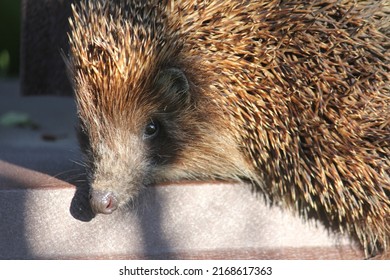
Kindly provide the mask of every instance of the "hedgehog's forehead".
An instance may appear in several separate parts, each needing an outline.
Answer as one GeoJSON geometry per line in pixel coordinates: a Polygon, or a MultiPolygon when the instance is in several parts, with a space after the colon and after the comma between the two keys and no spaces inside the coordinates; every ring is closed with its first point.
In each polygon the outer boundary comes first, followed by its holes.
{"type": "Polygon", "coordinates": [[[177,49],[178,41],[177,26],[167,19],[164,7],[160,5],[152,5],[152,1],[124,1],[116,4],[112,1],[83,1],[84,5],[74,7],[73,18],[70,22],[71,31],[69,36],[73,67],[76,71],[76,76],[88,83],[95,84],[98,88],[124,86],[122,85],[133,86],[135,90],[140,87],[142,82],[145,82],[145,77],[151,78],[160,65],[167,64],[166,61],[172,58],[173,54],[177,49]]]}
{"type": "Polygon", "coordinates": [[[107,41],[107,38],[94,37],[90,44],[84,44],[82,52],[76,51],[75,64],[73,68],[75,72],[76,96],[78,101],[80,114],[86,119],[91,119],[88,122],[97,118],[104,117],[116,122],[123,119],[139,122],[142,122],[143,117],[153,110],[155,95],[153,88],[157,74],[160,68],[164,63],[164,58],[163,51],[160,46],[153,44],[143,44],[129,40],[125,45],[120,45],[124,42],[112,41],[107,41]],[[83,53],[83,57],[77,57],[78,53],[83,53]],[[142,108],[142,114],[139,113],[140,108],[142,108]]]}
{"type": "Polygon", "coordinates": [[[88,38],[72,51],[80,56],[76,62],[79,69],[85,68],[91,72],[94,72],[102,77],[113,78],[115,83],[117,79],[131,80],[133,82],[137,82],[145,72],[152,72],[161,61],[163,45],[162,39],[152,36],[155,34],[150,30],[147,31],[139,27],[133,27],[132,29],[128,28],[116,29],[112,29],[109,33],[103,34],[97,32],[88,38]]]}
{"type": "Polygon", "coordinates": [[[103,83],[105,84],[109,83],[112,86],[118,85],[122,86],[121,82],[123,82],[136,87],[144,80],[145,76],[151,76],[156,71],[158,58],[158,50],[152,46],[146,46],[142,43],[138,42],[129,42],[128,46],[121,45],[115,42],[107,41],[101,38],[96,38],[92,42],[84,46],[85,58],[81,58],[80,63],[77,68],[78,69],[82,70],[89,82],[103,83]]]}
{"type": "Polygon", "coordinates": [[[121,57],[124,53],[110,53],[105,50],[99,50],[97,54],[91,54],[89,60],[84,62],[83,66],[75,68],[76,96],[80,107],[80,114],[89,114],[95,112],[91,116],[103,114],[106,117],[115,117],[119,112],[132,114],[131,119],[137,119],[143,116],[136,116],[137,108],[143,108],[148,111],[153,102],[151,102],[154,98],[153,86],[158,68],[154,62],[152,53],[148,56],[144,53],[140,51],[134,50],[131,56],[121,57]]]}
{"type": "Polygon", "coordinates": [[[73,6],[73,16],[70,22],[69,40],[70,44],[70,56],[69,65],[73,75],[76,95],[80,116],[88,123],[99,123],[101,117],[111,120],[118,119],[140,119],[153,109],[154,104],[153,85],[160,68],[170,64],[178,54],[181,44],[178,26],[179,22],[168,19],[164,5],[152,5],[152,1],[133,1],[127,0],[119,1],[105,1],[101,0],[91,1],[82,0],[80,5],[73,6]],[[136,108],[142,108],[142,114],[136,115],[141,111],[136,108]],[[119,114],[126,114],[125,118],[119,114]]]}

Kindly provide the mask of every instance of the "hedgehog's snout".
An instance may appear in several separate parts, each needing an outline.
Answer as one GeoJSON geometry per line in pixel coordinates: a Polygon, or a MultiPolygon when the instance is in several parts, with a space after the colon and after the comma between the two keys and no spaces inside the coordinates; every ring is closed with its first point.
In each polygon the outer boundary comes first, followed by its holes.
{"type": "Polygon", "coordinates": [[[102,191],[92,190],[90,194],[90,201],[91,207],[94,213],[97,214],[110,214],[115,211],[118,207],[118,201],[116,197],[112,192],[106,191],[102,191]]]}

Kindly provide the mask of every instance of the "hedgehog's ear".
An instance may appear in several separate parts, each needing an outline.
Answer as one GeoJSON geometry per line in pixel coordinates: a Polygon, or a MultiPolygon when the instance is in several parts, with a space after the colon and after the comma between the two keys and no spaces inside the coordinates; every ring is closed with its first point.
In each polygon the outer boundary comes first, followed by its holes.
{"type": "Polygon", "coordinates": [[[163,94],[164,99],[168,101],[172,104],[179,104],[184,105],[189,103],[190,99],[189,88],[189,84],[187,78],[182,70],[175,68],[168,68],[160,71],[157,77],[156,84],[157,90],[163,94]]]}

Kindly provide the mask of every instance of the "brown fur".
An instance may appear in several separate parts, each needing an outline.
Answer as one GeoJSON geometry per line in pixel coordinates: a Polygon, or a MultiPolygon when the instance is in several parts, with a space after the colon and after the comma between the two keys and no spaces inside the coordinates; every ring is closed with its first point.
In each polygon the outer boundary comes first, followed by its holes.
{"type": "Polygon", "coordinates": [[[269,199],[297,209],[304,216],[313,215],[332,227],[357,237],[368,253],[386,249],[390,234],[389,218],[390,212],[390,135],[389,38],[385,35],[388,31],[389,8],[385,1],[275,1],[229,1],[228,5],[213,1],[183,0],[157,4],[152,1],[123,1],[108,4],[104,1],[90,1],[74,8],[70,37],[71,54],[68,62],[73,80],[81,123],[82,145],[88,159],[91,188],[115,192],[121,203],[131,200],[144,185],[188,179],[204,180],[215,179],[249,181],[269,199]],[[158,119],[162,129],[156,141],[146,141],[142,137],[145,125],[152,119],[158,119]],[[166,74],[168,69],[180,69],[188,81],[188,92],[178,93],[172,89],[179,83],[166,74]]]}

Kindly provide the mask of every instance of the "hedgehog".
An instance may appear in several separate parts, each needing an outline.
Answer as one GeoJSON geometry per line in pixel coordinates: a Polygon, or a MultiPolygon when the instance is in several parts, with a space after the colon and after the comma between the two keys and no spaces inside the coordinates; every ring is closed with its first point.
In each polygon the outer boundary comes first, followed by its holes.
{"type": "Polygon", "coordinates": [[[390,119],[389,54],[389,4],[384,1],[321,0],[307,1],[296,0],[212,1],[99,0],[93,1],[82,0],[72,7],[69,36],[70,50],[66,60],[76,99],[79,121],[79,143],[85,157],[86,173],[90,188],[90,204],[95,213],[109,214],[134,200],[147,186],[169,182],[218,180],[244,182],[266,198],[267,203],[289,209],[307,219],[313,218],[322,222],[329,228],[358,241],[368,256],[387,252],[390,233],[390,119]]]}

